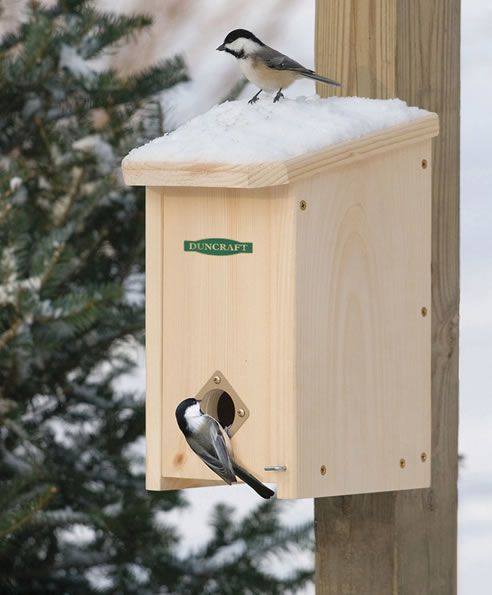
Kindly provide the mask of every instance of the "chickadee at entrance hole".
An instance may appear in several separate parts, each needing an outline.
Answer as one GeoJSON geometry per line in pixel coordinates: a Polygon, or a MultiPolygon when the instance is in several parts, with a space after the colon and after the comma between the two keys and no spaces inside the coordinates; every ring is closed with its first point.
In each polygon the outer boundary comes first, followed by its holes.
{"type": "Polygon", "coordinates": [[[225,428],[232,425],[235,419],[236,411],[234,401],[228,393],[220,389],[216,389],[208,392],[204,397],[202,403],[202,411],[213,417],[225,428]]]}

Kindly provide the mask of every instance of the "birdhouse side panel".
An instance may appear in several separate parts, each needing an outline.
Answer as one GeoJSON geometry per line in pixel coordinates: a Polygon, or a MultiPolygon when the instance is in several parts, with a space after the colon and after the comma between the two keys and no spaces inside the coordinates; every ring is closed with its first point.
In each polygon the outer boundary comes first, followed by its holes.
{"type": "Polygon", "coordinates": [[[426,487],[430,483],[431,279],[431,140],[379,154],[296,183],[294,189],[298,199],[306,200],[306,209],[298,216],[296,265],[297,283],[296,314],[299,497],[316,497],[426,487]]]}

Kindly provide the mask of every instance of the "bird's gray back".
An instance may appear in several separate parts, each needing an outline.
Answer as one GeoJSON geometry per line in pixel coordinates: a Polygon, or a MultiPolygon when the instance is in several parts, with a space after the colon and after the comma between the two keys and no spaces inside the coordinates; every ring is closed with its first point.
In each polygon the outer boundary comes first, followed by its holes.
{"type": "Polygon", "coordinates": [[[234,473],[228,444],[224,432],[216,420],[208,415],[204,414],[200,419],[200,426],[196,427],[194,433],[187,438],[188,443],[195,452],[212,470],[228,483],[236,482],[236,478],[234,473]]]}
{"type": "Polygon", "coordinates": [[[258,54],[264,61],[267,66],[273,69],[278,70],[301,71],[299,72],[305,71],[309,72],[309,70],[295,60],[268,46],[262,46],[258,52],[258,54]]]}

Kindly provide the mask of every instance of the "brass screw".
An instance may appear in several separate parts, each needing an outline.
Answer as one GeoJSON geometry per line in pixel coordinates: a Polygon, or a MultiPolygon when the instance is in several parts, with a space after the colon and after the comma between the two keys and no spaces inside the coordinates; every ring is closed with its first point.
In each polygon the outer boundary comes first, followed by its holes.
{"type": "Polygon", "coordinates": [[[421,309],[421,313],[422,317],[426,317],[428,312],[427,307],[423,306],[421,309]]]}
{"type": "Polygon", "coordinates": [[[240,417],[244,417],[245,415],[245,410],[241,408],[237,410],[238,416],[240,417]]]}
{"type": "Polygon", "coordinates": [[[423,159],[421,163],[422,169],[426,169],[428,165],[428,161],[425,159],[423,159]]]}
{"type": "Polygon", "coordinates": [[[301,200],[299,203],[299,206],[302,211],[305,211],[307,208],[307,202],[305,200],[301,200]]]}
{"type": "Polygon", "coordinates": [[[321,475],[326,475],[327,471],[327,469],[325,465],[323,465],[320,467],[320,471],[321,475]]]}
{"type": "Polygon", "coordinates": [[[212,377],[215,384],[220,384],[221,380],[221,377],[217,375],[217,376],[212,377]]]}
{"type": "Polygon", "coordinates": [[[403,458],[401,458],[400,461],[400,466],[402,469],[405,468],[406,464],[406,460],[403,458]]]}
{"type": "Polygon", "coordinates": [[[426,452],[422,452],[420,456],[422,464],[423,462],[424,464],[427,460],[427,454],[426,452]]]}

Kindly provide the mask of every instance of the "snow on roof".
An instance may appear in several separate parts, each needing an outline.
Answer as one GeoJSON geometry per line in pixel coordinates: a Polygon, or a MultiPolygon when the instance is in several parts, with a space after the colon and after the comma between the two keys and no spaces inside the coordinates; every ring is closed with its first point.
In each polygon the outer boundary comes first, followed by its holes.
{"type": "Polygon", "coordinates": [[[274,104],[271,97],[266,95],[252,106],[244,100],[223,103],[196,117],[174,131],[131,151],[124,161],[128,163],[151,162],[194,162],[236,164],[250,164],[284,160],[348,141],[430,115],[427,111],[409,106],[399,99],[379,100],[356,97],[334,97],[323,99],[316,96],[311,98],[283,99],[274,104]]]}

